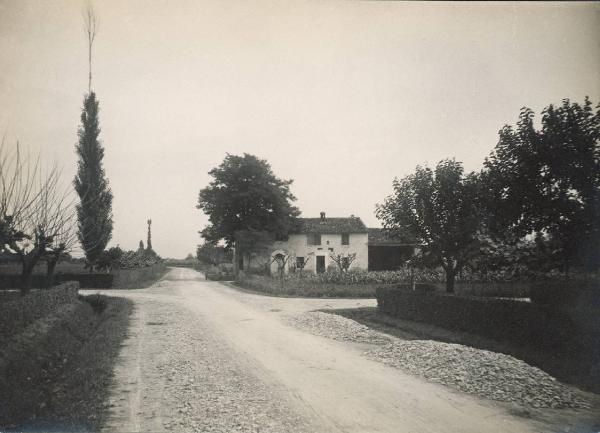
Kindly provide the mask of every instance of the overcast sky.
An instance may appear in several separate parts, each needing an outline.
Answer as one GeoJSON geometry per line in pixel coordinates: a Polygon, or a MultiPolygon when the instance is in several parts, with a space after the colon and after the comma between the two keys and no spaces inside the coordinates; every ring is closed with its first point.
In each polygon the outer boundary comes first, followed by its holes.
{"type": "MultiPolygon", "coordinates": [[[[93,87],[100,99],[102,138],[106,154],[104,163],[114,196],[114,228],[112,244],[133,250],[146,235],[146,219],[153,219],[153,245],[161,256],[182,257],[194,250],[207,217],[195,208],[199,190],[209,182],[208,170],[220,163],[226,154],[252,153],[268,160],[279,177],[295,179],[292,188],[304,217],[317,216],[322,209],[330,216],[358,215],[368,226],[378,226],[373,207],[392,191],[392,179],[410,173],[417,164],[434,164],[444,157],[456,157],[470,170],[478,169],[496,143],[498,130],[506,123],[515,124],[520,108],[527,105],[538,113],[545,106],[568,98],[579,102],[588,94],[596,105],[600,100],[600,3],[499,3],[489,4],[352,1],[144,1],[102,0],[95,3],[100,26],[94,50],[93,87]]],[[[74,176],[76,132],[87,81],[87,51],[82,26],[82,0],[0,0],[0,130],[34,151],[41,150],[45,161],[60,160],[67,182],[74,176]]]]}

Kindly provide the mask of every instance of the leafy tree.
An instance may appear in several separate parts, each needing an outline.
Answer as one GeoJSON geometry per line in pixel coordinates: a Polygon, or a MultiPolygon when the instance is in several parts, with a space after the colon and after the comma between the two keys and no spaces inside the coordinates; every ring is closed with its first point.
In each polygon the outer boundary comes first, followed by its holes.
{"type": "Polygon", "coordinates": [[[539,237],[546,236],[561,264],[561,268],[567,273],[572,265],[582,265],[589,269],[597,269],[600,265],[600,110],[594,110],[590,101],[587,97],[582,105],[565,100],[558,106],[550,105],[542,111],[541,129],[535,129],[533,110],[522,108],[516,129],[506,125],[499,131],[499,141],[491,155],[485,162],[482,174],[487,206],[486,223],[490,233],[497,238],[515,242],[527,235],[537,233],[539,237]]]}
{"type": "Polygon", "coordinates": [[[383,204],[377,205],[376,214],[386,228],[415,234],[420,242],[424,243],[426,250],[434,264],[443,266],[446,276],[446,290],[453,293],[455,277],[477,250],[478,246],[477,234],[479,226],[479,218],[477,210],[477,177],[472,174],[465,176],[461,162],[446,159],[439,163],[434,171],[427,167],[417,166],[415,173],[393,182],[394,194],[386,198],[383,204]]]}
{"type": "Polygon", "coordinates": [[[197,259],[201,262],[208,264],[215,265],[215,266],[222,263],[231,263],[232,259],[231,255],[231,251],[227,251],[224,246],[209,244],[211,243],[205,243],[198,246],[197,249],[197,259]]]}
{"type": "Polygon", "coordinates": [[[202,237],[212,244],[224,239],[227,248],[231,248],[236,243],[237,247],[248,251],[269,237],[283,238],[287,235],[299,213],[298,209],[290,203],[296,199],[290,191],[291,180],[281,180],[274,175],[270,166],[266,161],[249,154],[238,156],[228,154],[220,165],[209,172],[213,179],[209,185],[200,191],[197,208],[208,215],[210,223],[201,232],[202,237]]]}
{"type": "Polygon", "coordinates": [[[78,132],[79,140],[76,150],[78,157],[78,170],[74,181],[75,189],[79,196],[81,202],[77,205],[78,227],[78,237],[91,270],[111,238],[113,226],[112,213],[112,202],[113,196],[103,168],[102,162],[104,155],[104,149],[98,138],[100,132],[98,115],[99,105],[95,93],[91,92],[85,97],[83,110],[81,116],[81,125],[78,132]]]}

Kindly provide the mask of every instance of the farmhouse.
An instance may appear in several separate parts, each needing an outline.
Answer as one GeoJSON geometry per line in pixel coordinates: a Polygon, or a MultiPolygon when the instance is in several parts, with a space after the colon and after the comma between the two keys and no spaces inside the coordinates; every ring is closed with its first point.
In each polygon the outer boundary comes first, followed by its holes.
{"type": "Polygon", "coordinates": [[[271,248],[263,253],[256,253],[237,258],[236,263],[238,270],[246,270],[250,267],[257,269],[266,265],[271,267],[271,271],[275,272],[277,268],[277,263],[271,263],[273,257],[280,254],[288,258],[286,264],[286,270],[302,268],[306,271],[321,273],[326,271],[329,266],[337,266],[331,257],[355,255],[349,268],[367,269],[369,261],[368,254],[368,232],[367,228],[360,218],[354,216],[329,218],[321,211],[320,218],[300,218],[298,229],[289,235],[287,240],[274,242],[271,248]]]}
{"type": "Polygon", "coordinates": [[[412,257],[420,253],[422,246],[411,237],[406,235],[402,236],[392,234],[389,230],[381,228],[368,228],[368,269],[371,271],[395,270],[401,267],[412,257]]]}

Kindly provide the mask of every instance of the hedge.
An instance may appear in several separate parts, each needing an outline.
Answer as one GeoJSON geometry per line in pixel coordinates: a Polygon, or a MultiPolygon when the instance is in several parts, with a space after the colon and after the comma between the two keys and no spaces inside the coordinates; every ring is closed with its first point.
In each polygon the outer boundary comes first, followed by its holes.
{"type": "MultiPolygon", "coordinates": [[[[81,288],[110,288],[113,283],[113,274],[83,273],[78,273],[74,274],[68,273],[58,273],[54,275],[54,284],[58,284],[69,281],[77,281],[81,288]]],[[[0,275],[0,288],[19,288],[21,285],[21,276],[17,274],[9,274],[7,275],[0,275]]],[[[47,286],[46,281],[46,275],[34,274],[32,277],[32,288],[44,288],[47,286]]]]}
{"type": "Polygon", "coordinates": [[[119,289],[140,288],[150,282],[152,282],[160,278],[166,271],[166,267],[164,263],[160,262],[151,266],[133,269],[123,269],[117,270],[113,273],[114,277],[112,284],[112,289],[119,289]]]}
{"type": "MultiPolygon", "coordinates": [[[[97,289],[114,289],[135,288],[140,287],[150,281],[154,281],[164,274],[166,267],[164,263],[157,263],[148,267],[133,269],[122,269],[116,270],[111,273],[79,273],[75,274],[65,273],[58,273],[54,275],[54,283],[59,284],[68,281],[76,281],[82,289],[90,288],[97,289]]],[[[13,274],[7,275],[0,275],[0,288],[19,288],[21,284],[21,275],[13,274]]],[[[32,288],[46,288],[46,275],[33,275],[32,288]]]]}
{"type": "Polygon", "coordinates": [[[315,283],[305,282],[298,279],[294,280],[285,280],[282,287],[280,279],[256,275],[250,275],[240,272],[236,281],[237,285],[246,289],[277,296],[314,297],[337,297],[360,298],[372,298],[375,294],[375,285],[361,284],[356,284],[352,285],[346,284],[322,283],[315,283]]]}
{"type": "Polygon", "coordinates": [[[9,337],[30,324],[56,310],[60,305],[74,303],[77,299],[79,283],[71,281],[59,285],[51,289],[34,291],[27,295],[16,300],[10,301],[0,304],[0,339],[9,337]]]}
{"type": "MultiPolygon", "coordinates": [[[[377,287],[376,294],[379,310],[394,317],[431,324],[452,330],[468,332],[503,342],[558,351],[564,353],[575,351],[589,352],[597,351],[596,344],[600,336],[595,330],[597,326],[583,326],[577,312],[561,310],[528,302],[492,298],[468,297],[419,291],[413,291],[400,287],[377,287]]],[[[597,321],[597,315],[588,315],[589,320],[597,321]]]]}

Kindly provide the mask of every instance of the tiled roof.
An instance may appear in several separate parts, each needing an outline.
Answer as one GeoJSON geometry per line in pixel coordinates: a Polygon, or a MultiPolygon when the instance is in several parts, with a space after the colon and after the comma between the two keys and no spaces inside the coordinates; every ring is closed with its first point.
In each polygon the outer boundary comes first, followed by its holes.
{"type": "Polygon", "coordinates": [[[391,230],[382,228],[368,228],[368,241],[369,245],[396,245],[417,245],[418,243],[413,237],[405,235],[400,234],[391,230]]]}
{"type": "Polygon", "coordinates": [[[327,217],[323,219],[319,218],[299,218],[299,228],[298,233],[314,233],[325,234],[348,233],[367,233],[367,228],[360,218],[356,217],[332,217],[334,218],[327,217]]]}

